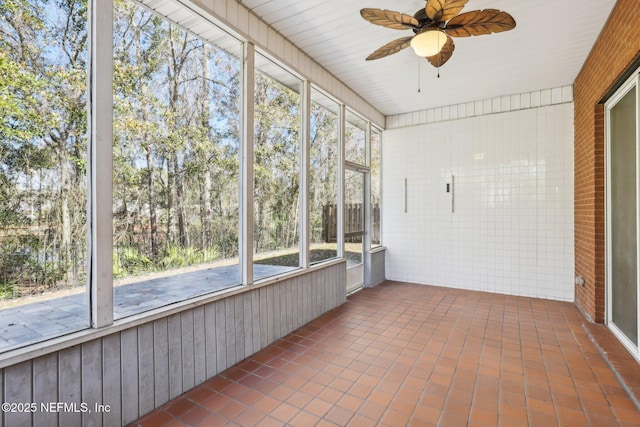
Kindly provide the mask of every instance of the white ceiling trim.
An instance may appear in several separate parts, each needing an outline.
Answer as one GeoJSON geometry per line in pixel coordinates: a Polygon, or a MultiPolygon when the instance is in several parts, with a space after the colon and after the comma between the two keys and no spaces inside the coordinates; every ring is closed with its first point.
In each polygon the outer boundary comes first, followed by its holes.
{"type": "Polygon", "coordinates": [[[503,96],[446,106],[432,108],[413,112],[387,116],[386,121],[386,129],[395,129],[404,127],[448,121],[480,116],[524,110],[573,102],[573,86],[565,86],[556,88],[540,90],[507,96],[503,96]]]}

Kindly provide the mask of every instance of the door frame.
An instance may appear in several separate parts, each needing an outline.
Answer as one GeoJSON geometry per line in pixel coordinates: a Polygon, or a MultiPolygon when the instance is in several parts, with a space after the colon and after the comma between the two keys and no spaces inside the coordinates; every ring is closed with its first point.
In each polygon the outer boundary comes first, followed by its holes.
{"type": "MultiPolygon", "coordinates": [[[[346,237],[351,237],[355,235],[362,235],[361,260],[359,264],[347,267],[347,278],[346,291],[348,295],[364,287],[365,253],[367,249],[367,236],[369,235],[367,221],[369,214],[368,200],[370,172],[368,167],[356,164],[345,160],[345,175],[348,171],[361,174],[363,179],[362,197],[363,215],[362,230],[356,232],[344,233],[346,245],[346,237]]],[[[346,199],[343,197],[342,204],[346,204],[346,199]]],[[[346,189],[345,196],[346,198],[346,189]]]]}
{"type": "Polygon", "coordinates": [[[605,286],[606,298],[605,322],[614,335],[640,363],[640,340],[637,346],[612,322],[612,244],[611,240],[612,236],[611,211],[612,207],[611,196],[611,183],[612,179],[611,166],[611,121],[610,112],[624,96],[635,90],[636,97],[636,182],[636,228],[637,256],[636,262],[637,268],[637,293],[638,329],[640,333],[640,68],[633,73],[633,75],[605,102],[605,132],[606,208],[605,223],[606,237],[605,241],[606,249],[606,282],[605,286]]]}

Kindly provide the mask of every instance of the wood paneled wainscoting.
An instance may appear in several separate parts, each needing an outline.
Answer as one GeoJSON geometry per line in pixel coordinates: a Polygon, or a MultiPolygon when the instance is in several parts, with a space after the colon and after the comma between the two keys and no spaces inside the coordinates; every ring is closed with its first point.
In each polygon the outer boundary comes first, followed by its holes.
{"type": "Polygon", "coordinates": [[[39,345],[37,349],[29,349],[0,357],[0,401],[16,405],[16,411],[3,411],[0,417],[0,426],[117,426],[127,424],[212,377],[324,313],[345,302],[346,261],[335,261],[261,284],[231,289],[225,292],[182,304],[180,308],[170,307],[132,319],[126,319],[102,330],[86,331],[39,345]]]}

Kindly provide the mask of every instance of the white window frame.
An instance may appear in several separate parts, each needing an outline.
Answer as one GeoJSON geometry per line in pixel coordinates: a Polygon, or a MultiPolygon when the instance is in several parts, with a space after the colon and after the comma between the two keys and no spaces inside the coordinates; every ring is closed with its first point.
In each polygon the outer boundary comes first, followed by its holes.
{"type": "Polygon", "coordinates": [[[88,17],[89,35],[89,93],[88,98],[89,120],[88,151],[88,177],[89,183],[87,216],[90,220],[88,226],[89,254],[89,264],[90,272],[87,277],[90,323],[92,328],[101,328],[112,324],[114,315],[113,300],[113,250],[112,191],[113,113],[113,1],[90,0],[88,17]]]}
{"type": "MultiPolygon", "coordinates": [[[[383,217],[382,206],[383,191],[382,180],[382,156],[383,130],[370,122],[371,134],[372,136],[374,132],[378,134],[380,139],[379,156],[379,160],[380,162],[378,167],[379,171],[380,182],[378,182],[379,194],[380,201],[379,205],[380,217],[380,234],[379,243],[374,246],[371,243],[370,250],[374,251],[378,250],[383,247],[382,232],[382,215],[383,217]]],[[[371,157],[370,153],[371,151],[371,137],[369,140],[369,167],[371,170],[371,163],[370,165],[371,157]]],[[[373,227],[372,217],[370,214],[370,227],[373,227]]]]}
{"type": "MultiPolygon", "coordinates": [[[[152,312],[143,312],[114,321],[113,251],[113,61],[113,23],[114,3],[109,0],[88,0],[88,48],[87,89],[88,126],[87,157],[88,205],[87,209],[88,249],[88,272],[86,281],[88,309],[88,328],[74,333],[67,337],[54,336],[9,352],[23,360],[31,353],[40,351],[44,348],[58,349],[109,333],[113,330],[145,322],[180,311],[181,307],[189,305],[193,300],[179,301],[170,307],[160,307],[152,312]]],[[[300,194],[301,200],[300,269],[305,270],[338,260],[331,258],[310,266],[309,203],[310,123],[311,87],[314,83],[282,62],[282,58],[274,58],[267,50],[258,48],[244,36],[230,32],[229,36],[243,41],[240,132],[240,188],[239,241],[241,286],[253,285],[253,212],[254,178],[253,173],[255,56],[258,52],[301,79],[301,187],[300,194]]],[[[337,195],[337,259],[344,258],[344,176],[346,167],[345,150],[346,104],[316,85],[318,90],[336,102],[338,106],[337,195]]],[[[365,136],[366,165],[357,165],[369,170],[371,122],[350,108],[351,113],[363,119],[366,123],[365,136]]],[[[298,270],[257,281],[262,284],[280,280],[284,277],[300,274],[298,270]]],[[[219,25],[203,15],[203,19],[228,32],[224,22],[219,25]]],[[[214,291],[196,298],[200,300],[215,296],[221,292],[214,291]]],[[[365,202],[365,225],[370,219],[369,207],[365,202]]],[[[365,192],[370,191],[369,172],[366,173],[365,192]]],[[[133,0],[142,7],[147,7],[144,2],[133,0]]],[[[369,234],[366,227],[365,240],[369,234]]],[[[371,249],[368,243],[364,250],[371,249]]]]}

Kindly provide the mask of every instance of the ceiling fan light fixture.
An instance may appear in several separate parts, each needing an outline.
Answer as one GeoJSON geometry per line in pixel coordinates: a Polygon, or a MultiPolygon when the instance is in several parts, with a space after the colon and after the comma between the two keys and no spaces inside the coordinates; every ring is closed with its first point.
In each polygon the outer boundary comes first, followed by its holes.
{"type": "Polygon", "coordinates": [[[511,30],[516,27],[516,23],[512,16],[505,12],[495,9],[478,10],[464,13],[460,13],[469,0],[426,0],[425,7],[417,11],[413,16],[391,10],[372,8],[365,8],[360,11],[362,17],[367,21],[373,24],[396,30],[409,30],[414,33],[409,36],[393,40],[378,49],[366,57],[366,61],[379,59],[396,53],[410,46],[419,57],[423,57],[432,65],[437,68],[445,64],[451,57],[455,48],[453,37],[467,37],[492,34],[511,30]]]}
{"type": "Polygon", "coordinates": [[[410,45],[414,50],[415,54],[421,57],[429,57],[438,54],[447,41],[446,35],[437,30],[432,30],[419,33],[411,39],[410,45]]]}

